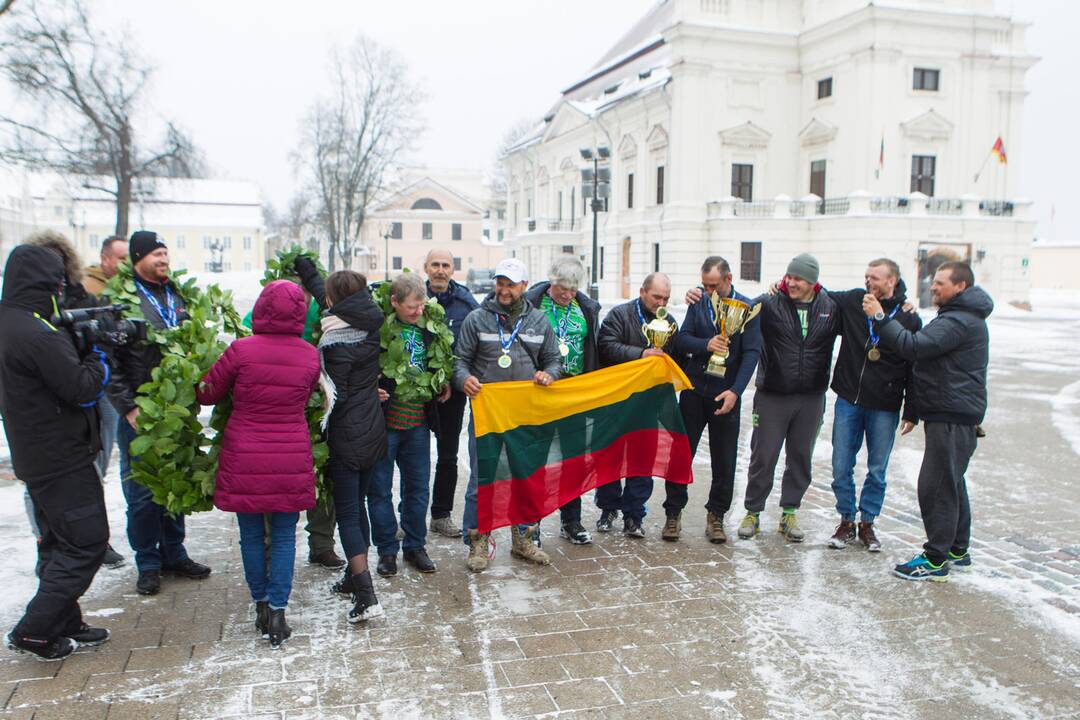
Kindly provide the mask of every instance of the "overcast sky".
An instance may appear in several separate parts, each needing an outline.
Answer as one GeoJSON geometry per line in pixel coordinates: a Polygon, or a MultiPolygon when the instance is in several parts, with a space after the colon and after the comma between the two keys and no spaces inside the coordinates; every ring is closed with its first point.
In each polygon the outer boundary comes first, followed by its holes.
{"type": "MultiPolygon", "coordinates": [[[[153,107],[188,128],[219,175],[258,181],[273,204],[283,209],[295,184],[287,153],[295,147],[299,120],[309,103],[322,90],[327,48],[363,32],[400,52],[429,96],[423,112],[428,129],[414,152],[415,162],[432,166],[489,168],[502,133],[520,117],[539,115],[656,1],[652,0],[365,0],[312,0],[306,3],[260,0],[166,2],[162,0],[96,0],[91,4],[105,25],[127,24],[139,46],[158,67],[153,90],[153,107]]],[[[1080,65],[1080,47],[1074,31],[1080,23],[1080,3],[1075,0],[996,0],[999,10],[1034,22],[1028,33],[1028,50],[1043,59],[1029,74],[1022,144],[1009,157],[1022,175],[1021,191],[1038,202],[1039,236],[1080,242],[1080,201],[1075,197],[1080,144],[1077,116],[1080,109],[1080,85],[1074,76],[1080,65]]]]}

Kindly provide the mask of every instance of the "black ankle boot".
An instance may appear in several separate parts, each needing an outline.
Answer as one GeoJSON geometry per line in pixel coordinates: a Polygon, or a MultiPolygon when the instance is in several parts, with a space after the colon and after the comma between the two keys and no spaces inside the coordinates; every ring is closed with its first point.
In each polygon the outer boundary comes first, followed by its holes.
{"type": "Polygon", "coordinates": [[[353,595],[354,606],[347,615],[348,622],[353,623],[363,622],[383,615],[383,609],[379,604],[373,588],[373,582],[369,571],[365,571],[352,576],[353,595]]]}
{"type": "Polygon", "coordinates": [[[258,601],[256,604],[256,614],[255,627],[257,631],[264,639],[269,637],[269,615],[270,611],[268,601],[258,601]]]}
{"type": "Polygon", "coordinates": [[[269,609],[269,630],[268,632],[270,644],[273,649],[279,648],[291,635],[291,629],[286,623],[284,609],[269,609]]]}
{"type": "Polygon", "coordinates": [[[343,577],[332,585],[331,589],[334,594],[338,594],[346,596],[351,596],[353,593],[353,588],[352,577],[347,566],[346,566],[343,577]]]}

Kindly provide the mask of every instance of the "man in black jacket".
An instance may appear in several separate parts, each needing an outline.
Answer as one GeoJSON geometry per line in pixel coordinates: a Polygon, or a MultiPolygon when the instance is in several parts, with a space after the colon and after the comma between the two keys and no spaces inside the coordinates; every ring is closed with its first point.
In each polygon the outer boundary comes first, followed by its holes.
{"type": "Polygon", "coordinates": [[[783,513],[779,528],[789,542],[801,542],[805,535],[797,523],[796,512],[811,481],[812,451],[824,414],[825,393],[829,384],[833,346],[842,326],[836,304],[818,285],[819,263],[812,255],[802,253],[790,262],[778,293],[764,300],[759,316],[762,341],[754,402],[751,456],[745,499],[747,513],[738,530],[739,538],[750,539],[759,531],[761,512],[772,489],[776,464],[783,446],[786,456],[780,503],[783,513]]]}
{"type": "Polygon", "coordinates": [[[93,462],[100,446],[97,400],[102,397],[109,370],[103,354],[94,348],[80,358],[71,337],[48,322],[65,279],[60,256],[47,248],[22,245],[13,250],[6,265],[0,316],[0,409],[16,475],[29,489],[41,535],[38,547],[38,588],[23,617],[7,637],[9,646],[52,661],[67,656],[81,643],[96,646],[109,638],[108,631],[88,627],[83,622],[78,603],[101,564],[108,544],[109,532],[101,480],[93,462]]]}
{"type": "MultiPolygon", "coordinates": [[[[597,340],[601,364],[605,367],[674,351],[674,332],[663,348],[651,348],[642,327],[654,319],[659,308],[666,307],[670,297],[670,280],[665,274],[656,272],[646,276],[639,292],[639,298],[612,308],[601,325],[597,340]]],[[[609,532],[621,509],[624,521],[623,533],[629,537],[642,538],[646,536],[642,524],[646,512],[645,505],[652,493],[653,477],[630,477],[625,479],[625,488],[619,480],[597,487],[595,500],[602,513],[596,525],[599,532],[609,532]]]]}
{"type": "MultiPolygon", "coordinates": [[[[451,519],[458,474],[458,453],[467,397],[462,391],[452,390],[449,400],[435,404],[438,422],[436,434],[437,458],[432,489],[430,530],[446,537],[461,537],[461,530],[451,519]]],[[[480,306],[466,288],[453,280],[454,260],[452,253],[444,249],[432,249],[425,258],[424,271],[427,276],[427,293],[429,298],[433,297],[443,307],[447,324],[453,333],[455,350],[461,326],[468,314],[480,306]]]]}
{"type": "Polygon", "coordinates": [[[914,384],[918,416],[925,428],[925,452],[918,480],[918,498],[927,538],[923,552],[895,568],[894,573],[906,579],[946,582],[950,566],[964,568],[972,564],[968,554],[971,518],[965,473],[976,446],[977,426],[983,421],[987,406],[986,384],[989,347],[986,319],[993,311],[993,302],[987,293],[975,285],[972,270],[965,262],[946,262],[936,271],[931,289],[934,302],[939,308],[938,316],[922,330],[913,333],[886,315],[880,302],[872,293],[864,297],[864,312],[873,322],[882,346],[914,365],[914,384]]]}
{"type": "MultiPolygon", "coordinates": [[[[114,372],[108,387],[109,399],[121,417],[118,434],[121,462],[122,485],[127,505],[127,532],[139,573],[136,588],[138,594],[153,595],[159,593],[161,572],[166,572],[193,579],[201,579],[210,575],[211,569],[190,559],[184,546],[185,534],[184,517],[171,517],[162,506],[154,502],[151,491],[131,478],[132,457],[128,448],[136,436],[136,425],[139,409],[135,401],[140,386],[151,379],[151,371],[163,360],[158,346],[148,342],[116,348],[114,372]]],[[[149,324],[159,329],[177,326],[187,318],[182,301],[171,281],[168,251],[160,236],[151,231],[136,231],[130,238],[129,249],[136,289],[140,297],[140,312],[149,324]]]]}
{"type": "MultiPolygon", "coordinates": [[[[573,255],[563,255],[556,258],[549,269],[548,281],[530,287],[524,296],[531,304],[545,314],[557,337],[564,377],[576,376],[599,369],[597,339],[600,305],[578,289],[586,279],[586,271],[580,260],[573,255]]],[[[579,496],[560,507],[561,536],[574,544],[587,544],[591,542],[591,536],[581,523],[581,500],[579,496]]]]}
{"type": "Polygon", "coordinates": [[[844,291],[830,291],[829,295],[836,303],[842,319],[842,339],[832,383],[836,396],[832,433],[832,485],[840,521],[828,545],[840,550],[856,539],[871,552],[881,551],[873,525],[882,508],[886,487],[886,471],[903,405],[902,434],[910,433],[916,421],[912,385],[912,364],[895,353],[880,347],[880,338],[863,312],[863,298],[868,292],[879,300],[887,317],[894,318],[907,330],[917,332],[923,325],[917,313],[904,311],[905,289],[897,263],[881,257],[870,262],[865,273],[865,287],[844,291]],[[857,455],[865,435],[868,470],[857,505],[854,472],[857,455]],[[862,517],[856,527],[856,511],[862,517]]]}
{"type": "MultiPolygon", "coordinates": [[[[704,301],[691,304],[676,339],[676,347],[685,358],[684,366],[694,388],[680,393],[680,409],[691,446],[691,456],[695,455],[705,428],[709,429],[709,446],[712,475],[705,526],[706,537],[713,543],[727,542],[722,521],[732,502],[740,428],[741,396],[756,370],[761,343],[760,324],[756,318],[728,342],[720,335],[710,295],[715,291],[722,298],[732,298],[748,304],[754,302],[734,290],[729,262],[719,256],[710,256],[701,266],[701,278],[704,301]],[[706,373],[706,367],[713,353],[727,350],[728,354],[724,377],[715,377],[706,373]]],[[[666,482],[665,523],[661,536],[663,540],[676,541],[681,533],[681,513],[688,501],[687,485],[666,482]]]]}

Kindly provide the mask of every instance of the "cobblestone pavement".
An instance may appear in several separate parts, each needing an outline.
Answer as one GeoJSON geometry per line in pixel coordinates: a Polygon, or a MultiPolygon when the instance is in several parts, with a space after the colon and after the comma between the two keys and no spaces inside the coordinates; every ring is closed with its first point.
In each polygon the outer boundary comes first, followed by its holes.
{"type": "MultiPolygon", "coordinates": [[[[232,517],[215,511],[189,520],[189,548],[194,558],[212,563],[214,574],[202,582],[166,578],[161,595],[144,599],[133,593],[134,570],[102,571],[84,604],[90,620],[113,630],[112,642],[55,664],[0,653],[0,718],[385,718],[475,718],[547,715],[563,718],[1080,718],[1080,492],[1073,480],[1080,422],[1080,361],[1074,357],[1077,322],[1007,319],[995,322],[992,404],[984,440],[968,474],[975,517],[974,568],[944,585],[904,582],[888,574],[892,564],[907,558],[923,538],[913,490],[923,443],[919,431],[896,442],[885,513],[878,524],[885,551],[875,557],[857,549],[831,550],[824,543],[836,522],[829,479],[831,411],[815,453],[815,480],[801,513],[808,541],[789,545],[775,532],[779,510],[771,503],[757,539],[713,547],[703,537],[707,467],[699,461],[680,543],[660,542],[662,483],[653,495],[645,540],[598,534],[593,545],[574,547],[555,537],[555,519],[544,522],[553,566],[535,569],[509,557],[508,531],[496,531],[499,544],[492,569],[479,576],[465,572],[463,545],[444,538],[432,539],[429,551],[441,570],[427,577],[406,569],[396,578],[376,582],[387,616],[363,626],[346,625],[347,602],[328,593],[334,574],[307,565],[302,531],[298,540],[298,571],[289,613],[295,636],[277,653],[255,638],[232,517]],[[1035,354],[1024,338],[1040,338],[1035,354]]],[[[726,524],[734,536],[748,457],[749,413],[746,409],[736,504],[726,524]]],[[[111,520],[121,549],[122,515],[116,512],[111,520]]],[[[590,498],[585,504],[587,525],[597,517],[590,498]]],[[[115,481],[109,488],[111,507],[118,507],[115,481]]]]}

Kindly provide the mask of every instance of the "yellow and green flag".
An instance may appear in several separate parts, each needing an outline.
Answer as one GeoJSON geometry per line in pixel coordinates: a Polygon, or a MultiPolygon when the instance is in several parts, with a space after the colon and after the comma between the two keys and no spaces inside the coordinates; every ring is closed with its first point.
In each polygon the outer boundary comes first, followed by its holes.
{"type": "Polygon", "coordinates": [[[563,380],[544,388],[531,382],[488,383],[472,401],[477,447],[478,479],[478,530],[482,533],[508,525],[535,522],[595,487],[626,477],[652,476],[683,484],[692,482],[690,449],[675,392],[692,387],[682,370],[667,355],[638,360],[563,380]]]}

